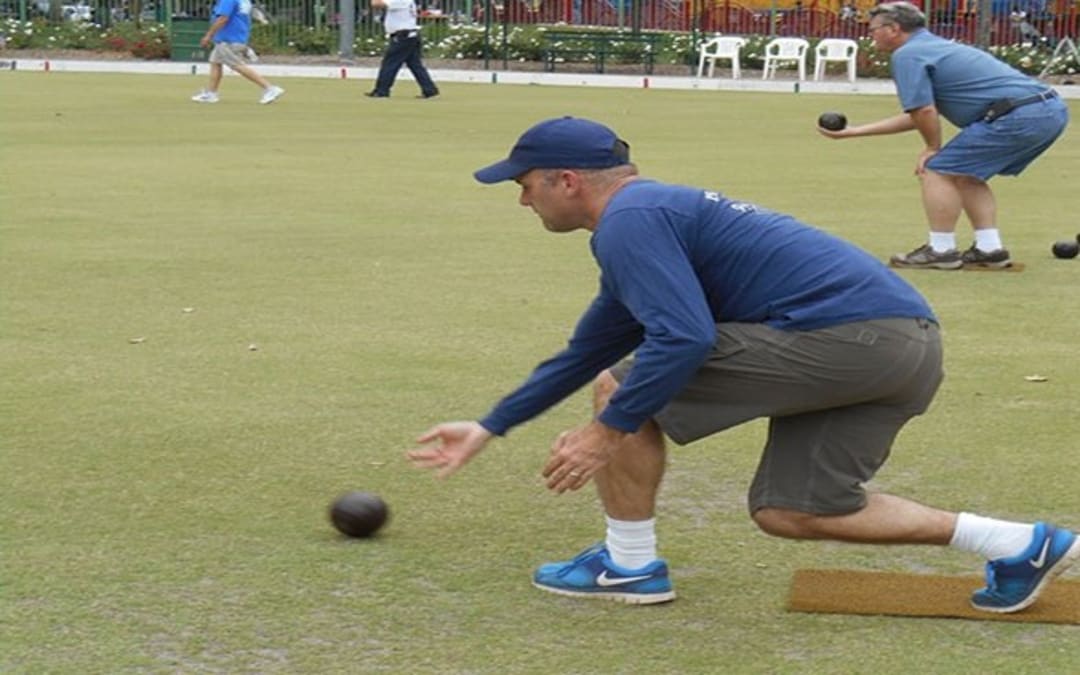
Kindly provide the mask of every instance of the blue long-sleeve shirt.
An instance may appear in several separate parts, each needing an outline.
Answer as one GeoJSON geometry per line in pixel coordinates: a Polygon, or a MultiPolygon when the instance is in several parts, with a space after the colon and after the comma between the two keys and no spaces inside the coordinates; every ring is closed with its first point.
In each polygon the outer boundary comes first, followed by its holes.
{"type": "Polygon", "coordinates": [[[848,322],[884,318],[935,318],[926,301],[908,283],[858,247],[784,215],[700,189],[637,180],[620,189],[607,204],[590,243],[601,272],[599,293],[578,322],[565,350],[539,365],[523,385],[499,402],[479,423],[498,436],[538,415],[591,381],[599,373],[635,351],[634,366],[597,419],[612,428],[632,433],[674,398],[708,357],[716,339],[716,323],[762,323],[781,330],[810,330],[848,322]]]}

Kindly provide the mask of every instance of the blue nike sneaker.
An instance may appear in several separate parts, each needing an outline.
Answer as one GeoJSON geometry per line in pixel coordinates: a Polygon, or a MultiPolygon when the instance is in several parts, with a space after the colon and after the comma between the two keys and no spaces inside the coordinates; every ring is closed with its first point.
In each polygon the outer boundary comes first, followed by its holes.
{"type": "Polygon", "coordinates": [[[999,613],[1010,613],[1022,610],[1034,603],[1047,583],[1067,569],[1080,555],[1080,539],[1071,532],[1040,522],[1035,524],[1033,540],[1029,548],[1017,556],[989,561],[986,566],[987,587],[972,594],[971,603],[975,609],[999,613]]]}
{"type": "Polygon", "coordinates": [[[666,562],[662,560],[655,561],[640,569],[632,570],[619,567],[612,562],[606,547],[601,543],[587,549],[570,561],[543,564],[534,572],[533,585],[548,592],[574,597],[602,598],[632,604],[652,604],[672,601],[675,597],[666,562]]]}

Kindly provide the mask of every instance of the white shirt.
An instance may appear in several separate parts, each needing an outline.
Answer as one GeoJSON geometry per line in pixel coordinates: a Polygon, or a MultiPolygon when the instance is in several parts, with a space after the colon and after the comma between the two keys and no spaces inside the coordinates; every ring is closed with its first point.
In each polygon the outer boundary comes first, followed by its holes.
{"type": "Polygon", "coordinates": [[[387,0],[387,4],[384,22],[384,27],[387,34],[391,34],[403,30],[418,30],[416,3],[412,0],[387,0]]]}

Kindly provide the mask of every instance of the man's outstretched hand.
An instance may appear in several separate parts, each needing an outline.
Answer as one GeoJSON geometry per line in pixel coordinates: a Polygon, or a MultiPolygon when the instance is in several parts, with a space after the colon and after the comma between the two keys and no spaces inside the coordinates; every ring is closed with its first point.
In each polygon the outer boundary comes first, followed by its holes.
{"type": "Polygon", "coordinates": [[[476,422],[463,421],[443,423],[436,425],[417,438],[417,443],[428,445],[407,452],[407,457],[414,466],[437,470],[438,478],[444,478],[454,473],[481,451],[492,437],[492,433],[476,422]]]}

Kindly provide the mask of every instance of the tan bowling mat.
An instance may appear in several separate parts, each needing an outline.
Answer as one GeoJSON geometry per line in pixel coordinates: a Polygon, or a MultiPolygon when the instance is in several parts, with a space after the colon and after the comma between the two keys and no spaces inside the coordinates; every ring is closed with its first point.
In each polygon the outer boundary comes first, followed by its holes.
{"type": "Polygon", "coordinates": [[[1058,578],[1046,587],[1035,604],[1023,611],[1010,614],[998,614],[974,610],[969,603],[971,593],[985,585],[984,578],[973,576],[952,576],[836,570],[803,569],[795,571],[788,606],[789,611],[807,612],[951,618],[1021,622],[1080,624],[1080,582],[1058,578]]]}

